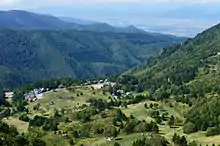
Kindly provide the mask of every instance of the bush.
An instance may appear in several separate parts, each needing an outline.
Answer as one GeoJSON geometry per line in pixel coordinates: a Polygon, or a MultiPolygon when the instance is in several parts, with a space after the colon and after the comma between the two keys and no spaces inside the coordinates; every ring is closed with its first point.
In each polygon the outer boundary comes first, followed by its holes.
{"type": "Polygon", "coordinates": [[[42,126],[47,119],[47,118],[39,116],[35,116],[33,120],[30,120],[29,125],[32,126],[42,126]]]}
{"type": "Polygon", "coordinates": [[[29,118],[25,113],[23,116],[22,114],[19,118],[19,120],[21,120],[25,122],[29,122],[30,119],[29,118]]]}
{"type": "Polygon", "coordinates": [[[104,131],[105,135],[109,137],[117,137],[119,133],[118,133],[117,129],[113,126],[108,126],[110,127],[106,127],[104,131]]]}
{"type": "Polygon", "coordinates": [[[160,114],[159,111],[155,110],[151,110],[150,112],[149,110],[149,115],[153,118],[158,118],[160,114]]]}
{"type": "Polygon", "coordinates": [[[188,124],[184,125],[183,129],[184,133],[188,134],[193,133],[197,131],[195,125],[194,124],[190,122],[191,123],[186,123],[188,124]]]}
{"type": "Polygon", "coordinates": [[[58,129],[58,122],[54,119],[49,119],[45,121],[42,127],[43,130],[46,131],[57,131],[58,129]]]}
{"type": "Polygon", "coordinates": [[[40,139],[34,139],[32,143],[33,145],[34,146],[46,146],[46,143],[40,139]]]}
{"type": "Polygon", "coordinates": [[[220,134],[220,127],[213,127],[215,128],[211,128],[207,131],[206,136],[212,136],[220,134]]]}

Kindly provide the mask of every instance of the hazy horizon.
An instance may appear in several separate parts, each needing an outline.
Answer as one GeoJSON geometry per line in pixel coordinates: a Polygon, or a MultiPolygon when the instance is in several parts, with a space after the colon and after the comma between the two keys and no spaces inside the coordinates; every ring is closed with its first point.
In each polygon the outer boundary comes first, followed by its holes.
{"type": "Polygon", "coordinates": [[[154,32],[170,34],[181,36],[193,37],[197,34],[210,27],[219,23],[220,17],[220,1],[216,0],[207,1],[203,0],[175,0],[156,0],[152,2],[144,0],[105,0],[107,1],[99,0],[90,1],[82,0],[44,0],[46,1],[38,0],[39,1],[34,0],[27,2],[27,0],[3,0],[0,5],[0,10],[23,10],[30,11],[43,14],[48,14],[60,17],[69,17],[78,19],[82,19],[100,22],[104,22],[116,26],[124,26],[133,25],[139,28],[150,31],[154,32]]]}

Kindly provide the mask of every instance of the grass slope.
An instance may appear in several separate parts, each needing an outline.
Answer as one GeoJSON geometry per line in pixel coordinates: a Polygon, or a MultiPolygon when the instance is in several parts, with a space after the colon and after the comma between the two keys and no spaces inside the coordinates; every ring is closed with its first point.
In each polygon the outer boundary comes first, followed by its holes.
{"type": "MultiPolygon", "coordinates": [[[[87,100],[91,98],[99,99],[108,100],[109,94],[103,95],[101,89],[94,90],[89,86],[84,86],[82,87],[75,87],[75,91],[71,91],[64,89],[48,92],[43,99],[39,100],[35,102],[31,103],[27,106],[29,110],[28,117],[32,118],[37,115],[48,117],[54,115],[55,111],[63,109],[65,111],[65,115],[71,118],[71,117],[74,112],[79,110],[78,108],[84,104],[87,104],[87,100]],[[39,110],[33,110],[33,107],[37,105],[38,103],[40,106],[39,110]],[[80,95],[81,92],[84,95],[80,95]],[[52,102],[55,104],[50,104],[52,102]]],[[[152,102],[158,104],[158,108],[156,110],[160,111],[161,114],[167,112],[169,116],[174,115],[174,117],[179,119],[183,122],[185,121],[184,114],[190,109],[188,105],[174,102],[171,99],[168,103],[162,102],[156,102],[147,100],[137,104],[130,105],[126,108],[120,107],[122,111],[126,116],[130,116],[131,114],[136,118],[140,120],[145,120],[149,122],[155,120],[148,115],[148,112],[153,109],[147,109],[143,106],[146,102],[149,106],[152,102]]],[[[183,133],[182,126],[177,126],[174,128],[170,128],[167,124],[167,122],[164,122],[158,126],[160,130],[159,135],[161,135],[171,142],[172,137],[175,133],[186,136],[187,140],[190,141],[196,140],[199,144],[203,145],[210,144],[219,144],[219,136],[206,137],[204,132],[198,132],[188,135],[183,133]]],[[[113,146],[115,141],[107,142],[103,136],[99,136],[95,137],[77,139],[77,144],[83,144],[86,146],[113,146]]],[[[68,141],[61,136],[57,135],[52,132],[48,132],[43,138],[47,143],[47,145],[68,145],[68,141]]],[[[17,119],[23,113],[19,113],[11,117],[3,120],[10,125],[14,125],[18,128],[20,132],[27,132],[28,124],[17,119]]],[[[112,116],[114,109],[105,111],[109,115],[108,118],[102,118],[98,115],[94,116],[90,124],[97,126],[103,127],[112,123],[112,116]]],[[[128,146],[132,145],[133,141],[141,137],[141,133],[135,133],[127,135],[121,134],[118,136],[119,140],[116,140],[123,146],[128,146]]],[[[77,121],[73,121],[70,123],[63,123],[59,126],[62,131],[67,131],[70,129],[78,129],[81,125],[77,121]]],[[[147,137],[150,133],[144,133],[147,137]]]]}

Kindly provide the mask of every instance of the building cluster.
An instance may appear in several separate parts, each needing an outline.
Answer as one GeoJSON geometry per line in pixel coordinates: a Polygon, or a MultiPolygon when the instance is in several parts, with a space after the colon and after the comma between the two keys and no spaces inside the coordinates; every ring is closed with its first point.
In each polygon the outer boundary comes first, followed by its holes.
{"type": "MultiPolygon", "coordinates": [[[[47,92],[51,90],[48,88],[44,89],[46,88],[38,88],[40,89],[35,89],[31,91],[28,93],[24,94],[25,98],[25,100],[30,101],[35,101],[43,98],[46,92],[47,94],[47,92]]],[[[52,90],[57,90],[65,88],[65,86],[61,84],[62,85],[57,85],[59,86],[55,89],[52,90]]]]}
{"type": "Polygon", "coordinates": [[[112,94],[112,95],[116,100],[121,99],[127,99],[133,96],[133,92],[124,92],[124,90],[120,90],[122,89],[118,90],[117,89],[116,94],[112,94]]]}
{"type": "Polygon", "coordinates": [[[12,98],[14,94],[14,92],[5,92],[5,97],[8,98],[12,98]]]}
{"type": "Polygon", "coordinates": [[[25,98],[25,100],[30,101],[35,101],[39,99],[43,98],[43,97],[45,93],[45,92],[49,91],[49,89],[41,88],[39,89],[35,89],[31,91],[28,93],[24,94],[25,98]]]}
{"type": "Polygon", "coordinates": [[[100,84],[103,84],[108,83],[108,79],[104,79],[106,80],[97,80],[91,81],[89,80],[85,82],[85,85],[100,84]]]}

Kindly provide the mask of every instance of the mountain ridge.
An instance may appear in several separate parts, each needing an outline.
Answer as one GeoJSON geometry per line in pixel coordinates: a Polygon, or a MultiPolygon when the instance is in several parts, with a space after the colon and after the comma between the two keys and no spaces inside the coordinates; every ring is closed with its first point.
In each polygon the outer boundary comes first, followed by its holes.
{"type": "Polygon", "coordinates": [[[63,77],[80,78],[82,79],[99,77],[119,74],[128,69],[143,62],[147,58],[160,52],[163,47],[175,43],[182,41],[182,39],[174,39],[170,37],[160,36],[154,36],[147,34],[116,33],[108,33],[71,30],[22,30],[0,29],[0,67],[1,73],[0,80],[3,85],[9,86],[18,85],[35,81],[44,78],[54,78],[63,77]]]}
{"type": "MultiPolygon", "coordinates": [[[[136,26],[116,27],[112,26],[106,23],[91,23],[87,25],[83,25],[79,23],[75,23],[78,21],[66,21],[61,18],[51,15],[44,14],[40,14],[32,12],[21,10],[11,10],[9,11],[0,11],[0,28],[19,29],[50,29],[54,30],[63,29],[70,29],[82,31],[102,32],[123,33],[137,33],[156,34],[134,27],[136,26]]],[[[165,34],[159,34],[162,35],[167,35],[165,34]]]]}
{"type": "Polygon", "coordinates": [[[217,80],[215,80],[217,76],[215,78],[214,76],[219,70],[219,66],[220,60],[217,58],[220,53],[220,43],[219,45],[220,39],[220,23],[214,26],[199,34],[193,39],[189,39],[184,43],[179,44],[171,47],[165,48],[163,52],[157,57],[152,57],[147,61],[148,63],[132,70],[127,74],[132,74],[135,76],[140,77],[141,84],[147,88],[150,88],[156,91],[166,85],[168,89],[172,85],[179,87],[181,86],[185,86],[189,87],[192,91],[198,93],[199,92],[204,94],[208,92],[206,89],[199,91],[193,91],[196,89],[201,89],[199,82],[201,83],[209,89],[212,88],[219,88],[217,85],[217,80]],[[212,86],[211,84],[210,80],[212,82],[212,86]],[[206,74],[203,73],[206,72],[206,74]]]}

